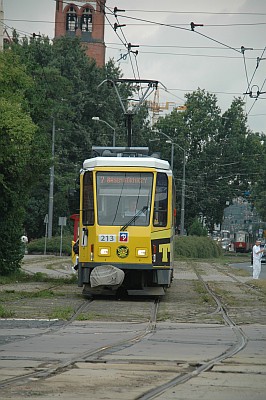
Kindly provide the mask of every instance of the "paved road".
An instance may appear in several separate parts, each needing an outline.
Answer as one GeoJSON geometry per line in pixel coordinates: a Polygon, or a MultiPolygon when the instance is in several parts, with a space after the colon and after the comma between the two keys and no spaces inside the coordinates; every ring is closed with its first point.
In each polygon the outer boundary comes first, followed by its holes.
{"type": "MultiPolygon", "coordinates": [[[[247,263],[238,263],[230,264],[230,267],[234,268],[243,269],[249,272],[249,273],[252,278],[252,273],[253,269],[251,267],[251,263],[245,262],[247,263]]],[[[260,277],[260,279],[266,279],[266,264],[264,263],[263,262],[260,277]]]]}
{"type": "MultiPolygon", "coordinates": [[[[80,354],[80,359],[73,368],[44,380],[36,378],[18,388],[11,384],[9,388],[1,388],[2,399],[15,399],[20,400],[29,397],[33,400],[49,400],[59,397],[64,400],[83,400],[87,398],[98,400],[133,400],[153,387],[181,376],[181,374],[222,354],[236,343],[236,337],[230,327],[218,324],[158,323],[156,331],[129,347],[120,346],[115,353],[107,353],[99,358],[95,357],[86,361],[82,359],[83,351],[89,352],[134,336],[136,332],[145,329],[145,324],[106,322],[75,322],[58,331],[45,335],[46,324],[30,326],[29,321],[21,322],[16,330],[11,330],[7,322],[2,325],[2,334],[14,335],[13,341],[1,346],[0,366],[1,370],[0,385],[2,380],[36,370],[45,371],[47,367],[56,366],[59,360],[67,362],[80,354]]],[[[254,326],[246,325],[241,328],[249,340],[246,348],[222,363],[218,363],[209,371],[193,375],[187,382],[169,389],[157,398],[161,400],[197,400],[202,398],[209,400],[264,400],[265,391],[266,357],[266,326],[254,326]],[[257,359],[254,366],[254,355],[257,359]]]]}

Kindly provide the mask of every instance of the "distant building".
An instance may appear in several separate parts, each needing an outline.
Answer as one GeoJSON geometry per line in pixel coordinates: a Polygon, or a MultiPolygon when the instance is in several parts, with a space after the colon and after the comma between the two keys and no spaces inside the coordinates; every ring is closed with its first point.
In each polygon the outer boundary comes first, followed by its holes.
{"type": "Polygon", "coordinates": [[[101,67],[105,65],[105,54],[104,31],[105,16],[104,9],[106,0],[88,1],[76,0],[67,2],[62,0],[56,0],[55,27],[55,38],[62,37],[60,36],[80,37],[82,43],[86,48],[86,54],[90,57],[96,60],[97,65],[101,67]]]}
{"type": "Polygon", "coordinates": [[[233,204],[225,208],[224,213],[224,217],[222,225],[222,230],[228,230],[232,234],[240,230],[244,230],[251,233],[252,231],[253,233],[257,230],[260,223],[260,218],[256,210],[252,208],[251,204],[246,201],[242,197],[233,200],[233,204]]]}

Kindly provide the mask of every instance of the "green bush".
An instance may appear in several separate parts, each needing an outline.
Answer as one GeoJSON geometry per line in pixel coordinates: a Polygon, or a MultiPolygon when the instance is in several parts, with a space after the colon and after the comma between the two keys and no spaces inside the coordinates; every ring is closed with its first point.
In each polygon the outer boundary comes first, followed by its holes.
{"type": "Polygon", "coordinates": [[[202,224],[198,218],[195,218],[193,222],[190,226],[188,230],[188,233],[189,235],[202,236],[206,237],[208,235],[208,231],[207,230],[202,224]]]}
{"type": "Polygon", "coordinates": [[[222,255],[222,250],[220,246],[214,241],[210,237],[196,236],[179,236],[175,237],[174,244],[174,258],[181,258],[179,257],[188,258],[216,258],[222,255]]]}
{"type": "MultiPolygon", "coordinates": [[[[59,255],[60,253],[60,247],[61,237],[59,236],[55,236],[50,239],[46,238],[46,253],[49,254],[59,255]]],[[[36,239],[31,241],[27,246],[28,254],[44,254],[45,242],[45,238],[39,238],[41,239],[36,239]]],[[[67,235],[68,236],[63,236],[62,241],[62,254],[67,255],[71,255],[71,243],[73,239],[73,236],[67,235]]]]}
{"type": "Polygon", "coordinates": [[[1,209],[1,199],[0,202],[0,234],[2,239],[0,247],[0,275],[3,276],[8,275],[14,273],[19,270],[23,256],[23,252],[21,240],[21,234],[22,230],[20,227],[19,223],[21,220],[20,212],[18,212],[18,218],[16,220],[15,211],[11,212],[5,210],[4,205],[1,209]]]}

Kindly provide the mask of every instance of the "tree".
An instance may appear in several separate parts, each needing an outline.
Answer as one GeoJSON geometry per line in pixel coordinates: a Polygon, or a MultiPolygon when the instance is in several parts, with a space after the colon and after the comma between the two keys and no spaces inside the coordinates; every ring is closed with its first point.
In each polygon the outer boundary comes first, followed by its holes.
{"type": "Polygon", "coordinates": [[[250,199],[253,204],[256,208],[261,217],[262,221],[264,221],[264,226],[266,229],[266,168],[266,142],[263,135],[257,134],[254,139],[256,140],[256,155],[250,161],[252,164],[256,164],[256,168],[254,165],[254,171],[255,183],[252,188],[251,193],[250,199]]]}
{"type": "Polygon", "coordinates": [[[207,236],[208,234],[208,232],[206,228],[202,226],[202,224],[198,218],[195,218],[188,230],[188,234],[190,235],[199,236],[207,236]]]}
{"type": "Polygon", "coordinates": [[[21,66],[18,58],[10,52],[2,52],[0,55],[0,85],[1,89],[0,96],[0,146],[1,150],[0,157],[0,218],[1,222],[0,227],[0,232],[2,239],[0,249],[0,274],[6,274],[15,271],[19,268],[22,257],[20,238],[23,232],[24,212],[29,191],[29,187],[33,178],[32,155],[34,136],[36,132],[36,128],[26,110],[27,106],[25,95],[26,90],[30,87],[31,81],[21,66]]]}
{"type": "MultiPolygon", "coordinates": [[[[48,210],[49,184],[49,169],[52,164],[55,168],[54,191],[54,220],[53,232],[57,231],[58,216],[68,216],[77,211],[76,204],[68,200],[68,193],[74,193],[70,190],[75,187],[79,171],[85,159],[90,157],[92,145],[107,145],[112,143],[112,132],[108,132],[104,124],[97,124],[91,120],[93,116],[98,116],[116,128],[117,145],[126,145],[127,139],[124,123],[124,116],[119,101],[113,88],[107,84],[102,84],[106,78],[113,80],[120,77],[121,73],[111,60],[102,68],[97,67],[95,61],[87,57],[79,39],[75,38],[64,37],[57,39],[52,43],[45,37],[29,39],[16,40],[11,49],[12,53],[18,55],[28,74],[32,79],[32,84],[26,92],[27,101],[26,106],[32,119],[38,128],[35,137],[35,143],[38,148],[37,155],[41,152],[42,168],[36,171],[36,179],[31,188],[30,198],[28,204],[25,225],[29,238],[44,236],[44,218],[48,210]],[[55,158],[52,160],[52,132],[53,118],[55,122],[55,158]]],[[[126,85],[121,84],[121,96],[126,99],[130,96],[132,89],[126,85]]],[[[147,115],[143,110],[137,117],[135,121],[138,131],[147,115]]],[[[142,127],[140,138],[145,131],[142,127]]],[[[69,230],[72,224],[69,220],[69,230]]]]}
{"type": "MultiPolygon", "coordinates": [[[[247,128],[244,110],[244,105],[241,99],[234,99],[229,109],[223,114],[218,106],[216,97],[203,90],[199,89],[197,91],[186,95],[186,111],[182,112],[173,111],[170,115],[160,119],[156,128],[167,134],[176,143],[186,151],[186,175],[185,218],[186,226],[190,226],[196,217],[203,215],[208,229],[213,230],[215,224],[221,223],[226,202],[240,195],[255,182],[254,177],[258,168],[256,159],[259,148],[253,133],[247,128]]],[[[180,215],[182,170],[182,157],[175,147],[174,172],[177,189],[177,215],[180,215]]],[[[160,147],[169,154],[170,148],[164,144],[160,147]]]]}

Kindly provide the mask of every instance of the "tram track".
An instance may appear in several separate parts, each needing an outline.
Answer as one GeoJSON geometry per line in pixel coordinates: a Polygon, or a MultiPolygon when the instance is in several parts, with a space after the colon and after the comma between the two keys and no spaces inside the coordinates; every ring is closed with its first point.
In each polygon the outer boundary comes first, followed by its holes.
{"type": "MultiPolygon", "coordinates": [[[[51,326],[44,332],[37,333],[30,336],[31,339],[43,336],[50,335],[51,333],[55,333],[59,331],[64,329],[77,319],[78,316],[83,312],[87,311],[89,307],[93,300],[84,300],[82,304],[77,309],[69,320],[65,321],[59,326],[51,326]]],[[[27,373],[16,377],[4,380],[0,384],[0,389],[8,386],[11,384],[18,384],[26,381],[33,378],[39,378],[42,376],[42,372],[38,371],[27,373]]],[[[51,368],[47,372],[48,376],[53,373],[54,373],[55,369],[51,368]]],[[[30,337],[26,337],[19,339],[15,339],[21,341],[26,340],[30,337]]],[[[4,359],[4,358],[0,356],[0,359],[4,359]]],[[[52,287],[57,287],[57,285],[52,287]]]]}
{"type": "Polygon", "coordinates": [[[224,270],[225,269],[216,265],[215,268],[219,271],[225,275],[229,277],[234,281],[239,284],[251,291],[257,294],[260,294],[260,290],[256,287],[249,283],[244,282],[236,276],[229,272],[224,270]]]}
{"type": "MultiPolygon", "coordinates": [[[[156,324],[156,318],[159,302],[157,298],[152,304],[150,312],[150,317],[146,325],[145,329],[139,332],[130,338],[128,339],[116,341],[115,343],[79,353],[75,354],[75,356],[69,358],[58,362],[50,367],[40,371],[35,371],[4,380],[0,382],[0,388],[4,388],[10,386],[11,384],[16,385],[20,385],[29,382],[33,379],[44,379],[61,373],[67,369],[72,368],[76,362],[92,360],[93,359],[98,359],[108,352],[114,352],[122,347],[126,348],[140,341],[155,330],[156,324]]],[[[71,318],[62,325],[58,327],[36,335],[34,337],[46,335],[62,330],[75,321],[80,314],[88,310],[94,299],[89,300],[85,300],[76,311],[71,318]]]]}
{"type": "Polygon", "coordinates": [[[242,330],[229,316],[225,306],[223,304],[220,299],[203,279],[200,274],[194,266],[193,268],[198,280],[202,283],[206,290],[216,303],[217,307],[215,312],[220,313],[226,325],[230,327],[233,331],[235,335],[236,339],[236,343],[231,346],[225,351],[219,355],[211,359],[207,362],[198,366],[191,371],[182,373],[175,378],[169,381],[164,384],[154,388],[148,391],[144,394],[136,398],[136,400],[151,400],[156,398],[164,393],[168,390],[174,387],[184,383],[204,372],[211,370],[214,366],[214,365],[231,357],[239,352],[245,348],[248,342],[248,340],[245,334],[242,330]]]}
{"type": "MultiPolygon", "coordinates": [[[[215,302],[217,307],[214,313],[220,313],[223,319],[225,324],[231,328],[236,338],[236,342],[228,348],[224,352],[204,363],[200,363],[195,367],[190,366],[189,371],[183,372],[173,379],[148,391],[144,394],[136,397],[136,400],[149,400],[154,399],[170,389],[186,382],[204,372],[211,370],[214,365],[231,357],[241,351],[247,345],[247,338],[241,328],[237,326],[235,322],[229,316],[225,306],[217,294],[211,289],[209,285],[202,277],[195,267],[193,267],[195,273],[198,279],[215,302]]],[[[116,352],[131,346],[139,342],[149,335],[153,335],[156,330],[156,317],[160,301],[156,300],[153,304],[151,311],[151,315],[145,330],[139,332],[133,337],[129,339],[119,341],[113,344],[107,345],[96,349],[83,352],[67,360],[60,362],[56,365],[43,371],[40,371],[10,380],[0,384],[0,387],[4,387],[12,382],[20,385],[23,381],[33,378],[38,379],[44,379],[61,373],[67,369],[72,368],[76,362],[101,362],[106,355],[111,354],[115,354],[116,352]]],[[[86,303],[81,305],[77,311],[67,323],[62,327],[65,327],[75,321],[77,315],[86,310],[88,305],[86,303]]],[[[243,283],[236,279],[237,283],[243,283]]],[[[141,362],[145,363],[145,359],[141,362]]]]}
{"type": "MultiPolygon", "coordinates": [[[[83,384],[88,397],[100,398],[132,400],[143,400],[171,398],[171,391],[181,390],[186,387],[185,383],[202,375],[206,380],[204,373],[217,370],[217,365],[225,361],[234,363],[229,359],[241,352],[250,343],[245,333],[236,321],[229,296],[239,286],[245,295],[253,300],[259,292],[235,276],[231,276],[221,268],[206,263],[189,263],[189,270],[194,272],[194,278],[190,272],[188,280],[182,281],[177,275],[173,286],[169,290],[169,296],[161,302],[147,302],[145,308],[145,316],[149,315],[149,320],[142,326],[135,325],[138,330],[132,325],[120,327],[116,325],[107,329],[105,323],[112,321],[115,325],[118,321],[136,324],[144,317],[139,312],[145,304],[134,299],[125,302],[120,300],[95,300],[90,304],[87,300],[79,306],[72,318],[57,330],[68,327],[72,330],[71,324],[75,322],[80,314],[89,312],[90,307],[95,307],[94,312],[98,303],[102,310],[108,305],[108,313],[101,315],[99,330],[93,331],[86,329],[89,334],[105,337],[104,344],[99,346],[101,339],[94,348],[87,346],[83,340],[83,348],[65,359],[52,361],[29,374],[22,375],[2,381],[0,387],[4,389],[11,385],[24,389],[26,396],[39,385],[45,393],[51,384],[57,380],[61,382],[69,378],[73,388],[77,386],[76,377],[83,376],[83,384]],[[172,297],[177,289],[183,285],[188,290],[195,290],[193,301],[188,304],[186,310],[194,306],[187,318],[180,318],[180,311],[168,323],[159,325],[157,319],[161,321],[162,314],[179,306],[175,301],[182,301],[182,305],[186,303],[187,296],[172,297]],[[190,350],[183,352],[182,347],[188,349],[198,345],[203,349],[209,342],[205,338],[202,342],[193,326],[193,322],[197,324],[197,328],[201,335],[206,333],[211,339],[214,331],[215,338],[208,346],[213,348],[202,355],[201,349],[189,358],[182,358],[182,354],[189,354],[190,350]],[[173,351],[170,358],[162,353],[149,353],[148,349],[156,346],[170,346],[173,351]],[[200,304],[201,293],[197,292],[197,287],[193,282],[199,282],[204,291],[214,301],[200,304]],[[101,390],[100,383],[103,376],[106,376],[111,388],[103,394],[95,397],[96,390],[101,390]],[[117,369],[123,378],[116,383],[110,382],[108,372],[117,369]],[[222,317],[223,324],[215,317],[204,317],[203,310],[204,306],[206,314],[216,314],[222,317]],[[133,307],[137,308],[138,312],[125,317],[125,312],[133,307]],[[121,395],[126,397],[114,397],[117,391],[122,381],[121,395]],[[138,390],[132,391],[132,380],[137,376],[136,386],[138,390]],[[192,318],[194,310],[200,310],[200,317],[192,318]],[[164,303],[170,302],[168,308],[163,309],[164,303]],[[138,371],[143,371],[144,379],[138,371]],[[134,318],[135,314],[139,316],[139,320],[134,318]],[[188,331],[188,336],[181,331],[188,331]],[[121,339],[115,337],[117,333],[121,339]],[[228,289],[228,294],[224,289],[228,289]],[[221,336],[226,333],[226,337],[221,336]],[[127,382],[123,381],[127,377],[127,382]]],[[[90,323],[85,322],[84,326],[97,324],[97,317],[90,323]]],[[[80,393],[81,399],[84,394],[80,388],[80,393]]],[[[226,363],[222,365],[226,368],[226,363]]]]}

